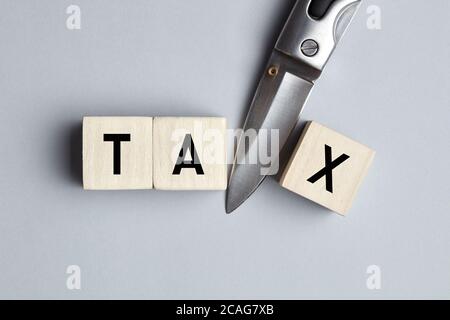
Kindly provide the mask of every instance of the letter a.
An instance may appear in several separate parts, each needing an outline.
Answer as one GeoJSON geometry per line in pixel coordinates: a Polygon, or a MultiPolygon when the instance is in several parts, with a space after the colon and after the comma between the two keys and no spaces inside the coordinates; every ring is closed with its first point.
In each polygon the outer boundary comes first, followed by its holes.
{"type": "Polygon", "coordinates": [[[186,134],[181,150],[180,150],[178,158],[172,174],[175,175],[180,175],[182,169],[187,168],[194,168],[197,175],[204,175],[204,171],[198,157],[191,134],[186,134]],[[190,154],[191,160],[185,160],[186,156],[188,150],[190,150],[190,154]]]}
{"type": "Polygon", "coordinates": [[[69,15],[66,21],[66,25],[67,29],[72,30],[80,30],[81,28],[81,10],[79,6],[75,5],[71,5],[66,9],[66,13],[69,14],[69,15]]]}

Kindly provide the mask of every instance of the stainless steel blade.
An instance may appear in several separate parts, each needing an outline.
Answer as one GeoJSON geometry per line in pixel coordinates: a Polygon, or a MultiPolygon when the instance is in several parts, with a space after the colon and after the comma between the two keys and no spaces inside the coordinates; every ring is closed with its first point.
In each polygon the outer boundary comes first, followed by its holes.
{"type": "MultiPolygon", "coordinates": [[[[244,133],[239,140],[227,195],[226,212],[230,213],[243,203],[257,188],[264,179],[267,174],[276,174],[276,171],[272,172],[259,161],[259,153],[260,141],[259,137],[249,140],[245,133],[254,128],[258,133],[265,128],[270,135],[270,130],[278,130],[279,148],[282,148],[298,120],[300,114],[313,86],[313,80],[319,76],[320,72],[307,66],[294,61],[289,57],[275,50],[269,62],[267,69],[260,82],[243,129],[244,133]],[[251,159],[256,159],[257,163],[248,163],[251,159]]],[[[276,166],[273,170],[278,170],[276,166]]]]}

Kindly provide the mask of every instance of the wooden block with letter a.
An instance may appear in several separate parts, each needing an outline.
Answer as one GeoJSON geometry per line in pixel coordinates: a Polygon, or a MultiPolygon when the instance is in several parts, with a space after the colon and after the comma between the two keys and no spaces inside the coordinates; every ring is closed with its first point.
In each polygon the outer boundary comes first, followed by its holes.
{"type": "Polygon", "coordinates": [[[308,123],[284,172],[280,182],[281,186],[324,206],[342,215],[346,214],[351,206],[358,189],[366,174],[373,160],[375,152],[367,147],[315,122],[308,123]]]}
{"type": "Polygon", "coordinates": [[[154,170],[154,183],[155,189],[166,190],[225,190],[227,186],[226,143],[226,122],[225,118],[205,117],[156,117],[154,121],[154,160],[153,164],[154,170]]]}
{"type": "Polygon", "coordinates": [[[152,189],[153,185],[152,170],[152,133],[153,119],[149,117],[84,117],[83,122],[83,180],[84,188],[90,190],[112,190],[135,189],[152,189]]]}

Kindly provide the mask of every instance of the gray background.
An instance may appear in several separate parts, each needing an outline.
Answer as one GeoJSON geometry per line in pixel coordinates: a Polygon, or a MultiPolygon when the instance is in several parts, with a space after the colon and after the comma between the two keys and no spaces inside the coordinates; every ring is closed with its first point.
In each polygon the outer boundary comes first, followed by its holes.
{"type": "Polygon", "coordinates": [[[87,192],[82,190],[80,150],[81,119],[85,115],[197,115],[226,116],[232,129],[240,126],[277,33],[294,1],[256,0],[176,0],[120,1],[116,0],[38,1],[1,0],[0,5],[0,113],[1,117],[0,242],[0,298],[423,298],[450,298],[449,101],[449,1],[366,0],[311,96],[303,120],[314,119],[377,150],[377,157],[347,219],[283,189],[271,178],[232,216],[224,213],[224,192],[87,192]],[[82,9],[82,30],[70,32],[66,27],[66,7],[74,2],[82,9]],[[82,289],[74,292],[66,289],[66,266],[74,264],[82,267],[82,289]],[[366,268],[374,263],[382,269],[382,289],[374,292],[366,288],[366,268]],[[367,6],[377,4],[382,9],[382,30],[376,31],[366,28],[367,6]]]}

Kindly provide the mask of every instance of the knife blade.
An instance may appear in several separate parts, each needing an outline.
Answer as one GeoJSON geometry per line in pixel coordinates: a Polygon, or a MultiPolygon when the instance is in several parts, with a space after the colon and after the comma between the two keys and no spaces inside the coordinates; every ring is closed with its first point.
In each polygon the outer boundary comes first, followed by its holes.
{"type": "Polygon", "coordinates": [[[250,197],[260,185],[266,176],[277,174],[278,165],[267,166],[260,161],[258,156],[261,141],[267,141],[263,134],[276,131],[278,140],[269,143],[277,143],[277,154],[272,155],[272,159],[276,159],[296,124],[315,82],[320,76],[336,46],[342,37],[360,5],[361,0],[298,0],[295,5],[276,43],[264,73],[260,81],[248,114],[237,146],[226,199],[226,212],[231,213],[250,197]],[[255,136],[247,135],[251,131],[257,132],[255,136]],[[249,159],[258,159],[250,162],[249,159]]]}

